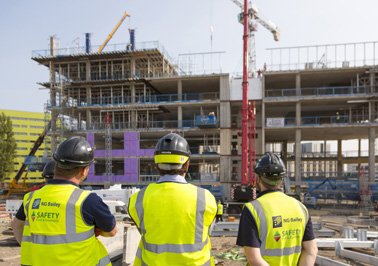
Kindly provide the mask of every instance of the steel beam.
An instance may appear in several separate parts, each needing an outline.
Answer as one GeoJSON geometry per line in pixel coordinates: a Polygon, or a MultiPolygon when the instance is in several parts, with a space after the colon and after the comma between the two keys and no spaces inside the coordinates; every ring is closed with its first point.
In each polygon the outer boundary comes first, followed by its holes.
{"type": "Polygon", "coordinates": [[[347,264],[340,262],[324,257],[317,255],[315,263],[317,264],[315,265],[326,266],[352,266],[349,264],[347,264]]]}
{"type": "Polygon", "coordinates": [[[356,238],[352,239],[336,238],[335,239],[329,238],[326,239],[318,238],[316,240],[318,248],[335,248],[337,242],[341,242],[344,248],[374,248],[374,242],[372,241],[357,241],[357,239],[356,238]]]}
{"type": "Polygon", "coordinates": [[[362,262],[365,263],[373,265],[378,265],[378,257],[367,255],[365,254],[347,250],[346,251],[343,247],[343,245],[341,241],[337,241],[336,244],[335,254],[338,256],[339,256],[362,262]]]}

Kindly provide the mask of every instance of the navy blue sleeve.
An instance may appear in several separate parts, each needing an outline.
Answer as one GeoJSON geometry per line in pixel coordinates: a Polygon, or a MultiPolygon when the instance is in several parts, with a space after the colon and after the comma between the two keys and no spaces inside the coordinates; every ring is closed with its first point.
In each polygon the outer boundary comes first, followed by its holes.
{"type": "Polygon", "coordinates": [[[26,220],[26,216],[24,211],[24,207],[23,202],[17,212],[15,217],[20,220],[24,221],[26,220]]]}
{"type": "Polygon", "coordinates": [[[309,241],[315,239],[315,237],[313,229],[312,221],[311,220],[311,216],[309,216],[309,219],[306,226],[303,238],[303,241],[309,241]]]}
{"type": "Polygon", "coordinates": [[[110,232],[115,228],[116,224],[115,217],[110,211],[108,207],[97,194],[91,193],[85,200],[82,207],[82,211],[85,222],[89,225],[95,225],[105,232],[110,232]]]}
{"type": "Polygon", "coordinates": [[[256,223],[251,213],[246,206],[245,208],[244,206],[241,216],[239,225],[239,229],[236,244],[240,246],[247,246],[256,248],[260,248],[261,244],[261,242],[259,238],[259,235],[256,223]]]}

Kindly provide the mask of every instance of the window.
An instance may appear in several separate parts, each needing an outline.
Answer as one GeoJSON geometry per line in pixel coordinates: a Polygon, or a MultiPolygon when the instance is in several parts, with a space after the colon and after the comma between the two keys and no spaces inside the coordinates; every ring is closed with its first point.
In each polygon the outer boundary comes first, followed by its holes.
{"type": "Polygon", "coordinates": [[[27,150],[27,148],[17,147],[16,150],[27,150]]]}
{"type": "Polygon", "coordinates": [[[45,128],[41,126],[30,126],[30,128],[43,129],[45,128]]]}
{"type": "Polygon", "coordinates": [[[27,128],[27,125],[21,125],[22,128],[27,128]]]}
{"type": "Polygon", "coordinates": [[[35,133],[30,133],[30,136],[39,136],[41,134],[35,133]]]}
{"type": "Polygon", "coordinates": [[[15,132],[14,135],[27,135],[27,133],[21,132],[15,132]]]}
{"type": "Polygon", "coordinates": [[[12,127],[20,127],[20,125],[18,125],[12,124],[12,127]]]}

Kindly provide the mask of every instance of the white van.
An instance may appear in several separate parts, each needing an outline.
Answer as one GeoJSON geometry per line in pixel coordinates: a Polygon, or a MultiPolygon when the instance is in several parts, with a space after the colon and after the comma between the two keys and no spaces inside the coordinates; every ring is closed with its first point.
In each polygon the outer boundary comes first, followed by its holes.
{"type": "Polygon", "coordinates": [[[127,210],[127,206],[123,201],[117,200],[104,200],[104,203],[108,205],[109,208],[111,213],[115,216],[117,222],[118,221],[132,221],[129,215],[127,210]]]}

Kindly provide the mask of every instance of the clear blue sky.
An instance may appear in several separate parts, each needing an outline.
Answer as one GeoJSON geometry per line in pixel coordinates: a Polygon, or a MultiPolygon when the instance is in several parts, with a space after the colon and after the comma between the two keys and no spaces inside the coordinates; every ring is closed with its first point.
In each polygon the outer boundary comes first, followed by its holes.
{"type": "MultiPolygon", "coordinates": [[[[109,44],[129,42],[128,28],[136,28],[136,42],[159,40],[172,56],[176,57],[179,53],[210,52],[210,26],[214,27],[213,38],[213,51],[225,51],[226,55],[222,57],[222,68],[224,72],[242,71],[240,61],[242,53],[242,27],[237,21],[237,15],[241,10],[230,0],[159,0],[148,0],[142,1],[122,0],[66,0],[62,1],[50,0],[1,0],[0,5],[0,59],[0,109],[43,112],[43,106],[48,99],[48,91],[39,89],[37,82],[46,82],[50,78],[46,69],[30,59],[33,50],[47,49],[49,36],[56,35],[60,40],[60,47],[74,46],[73,40],[80,36],[80,45],[85,45],[84,33],[88,32],[93,33],[92,45],[101,45],[126,11],[131,14],[131,18],[125,20],[109,44]]],[[[268,1],[256,0],[254,2],[265,16],[281,28],[281,40],[275,43],[271,34],[261,26],[256,34],[257,58],[257,67],[261,68],[264,62],[269,60],[266,48],[339,43],[378,41],[376,14],[378,7],[378,1],[374,0],[353,1],[349,0],[272,0],[268,1]]]]}

